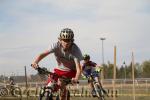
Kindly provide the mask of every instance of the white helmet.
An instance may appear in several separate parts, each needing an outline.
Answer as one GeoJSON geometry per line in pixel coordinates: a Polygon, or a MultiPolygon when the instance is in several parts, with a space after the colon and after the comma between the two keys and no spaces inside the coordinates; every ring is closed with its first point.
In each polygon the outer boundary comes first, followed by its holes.
{"type": "Polygon", "coordinates": [[[74,34],[72,30],[68,28],[63,28],[65,29],[62,29],[60,34],[59,39],[67,39],[74,40],[74,34]]]}

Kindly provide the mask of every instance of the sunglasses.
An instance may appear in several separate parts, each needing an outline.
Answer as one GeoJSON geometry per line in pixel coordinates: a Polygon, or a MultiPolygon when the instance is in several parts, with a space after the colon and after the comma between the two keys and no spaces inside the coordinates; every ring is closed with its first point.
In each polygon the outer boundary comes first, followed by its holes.
{"type": "Polygon", "coordinates": [[[61,40],[68,43],[73,41],[70,39],[63,39],[61,40]]]}

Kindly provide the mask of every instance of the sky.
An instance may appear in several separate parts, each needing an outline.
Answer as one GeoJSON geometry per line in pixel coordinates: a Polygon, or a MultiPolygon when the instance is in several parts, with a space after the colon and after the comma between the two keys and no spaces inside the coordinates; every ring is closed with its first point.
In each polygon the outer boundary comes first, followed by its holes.
{"type": "MultiPolygon", "coordinates": [[[[61,30],[62,29],[67,27],[73,29],[75,36],[75,42],[80,48],[83,54],[87,53],[90,54],[92,60],[98,64],[102,64],[102,42],[99,38],[103,37],[107,39],[103,41],[104,51],[104,62],[108,64],[108,61],[112,63],[114,62],[114,46],[118,47],[117,48],[117,65],[118,67],[122,65],[124,61],[129,65],[132,59],[131,55],[133,51],[134,57],[134,61],[141,63],[146,60],[150,60],[150,44],[149,46],[150,40],[150,0],[0,0],[0,74],[5,75],[24,75],[24,68],[26,65],[28,74],[33,74],[37,72],[29,66],[33,61],[36,56],[45,50],[49,48],[50,45],[58,40],[58,36],[61,30]]],[[[44,59],[40,62],[40,66],[46,67],[51,70],[56,66],[56,62],[53,55],[50,55],[44,59]]]]}

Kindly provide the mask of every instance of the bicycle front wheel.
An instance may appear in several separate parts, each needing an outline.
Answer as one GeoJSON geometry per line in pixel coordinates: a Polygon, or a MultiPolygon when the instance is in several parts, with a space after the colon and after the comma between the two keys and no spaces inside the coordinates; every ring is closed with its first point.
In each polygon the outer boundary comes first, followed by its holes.
{"type": "Polygon", "coordinates": [[[45,100],[53,100],[53,97],[52,92],[46,92],[46,95],[45,100]]]}
{"type": "MultiPolygon", "coordinates": [[[[64,100],[70,100],[70,92],[71,91],[67,90],[66,94],[64,98],[66,99],[64,100]]],[[[57,96],[56,95],[56,100],[60,100],[60,99],[62,96],[61,97],[62,93],[60,92],[63,92],[59,90],[59,92],[57,96]]]]}
{"type": "Polygon", "coordinates": [[[19,87],[15,87],[12,92],[12,95],[17,96],[21,96],[21,89],[19,87]]]}
{"type": "Polygon", "coordinates": [[[39,99],[37,100],[53,100],[53,95],[51,90],[49,91],[47,91],[43,88],[40,89],[39,99]]]}
{"type": "Polygon", "coordinates": [[[95,91],[97,96],[99,100],[105,100],[104,95],[100,86],[98,83],[95,83],[94,86],[95,91]]]}

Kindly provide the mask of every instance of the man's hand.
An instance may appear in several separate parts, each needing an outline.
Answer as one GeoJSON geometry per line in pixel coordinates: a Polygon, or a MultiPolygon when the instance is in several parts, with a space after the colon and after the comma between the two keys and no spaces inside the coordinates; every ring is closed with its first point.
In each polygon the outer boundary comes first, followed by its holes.
{"type": "Polygon", "coordinates": [[[103,67],[97,66],[95,71],[100,72],[104,69],[101,68],[103,67]]]}
{"type": "Polygon", "coordinates": [[[83,79],[86,79],[86,76],[82,73],[81,75],[83,79]]]}
{"type": "Polygon", "coordinates": [[[77,83],[78,81],[78,79],[76,78],[72,78],[72,83],[77,83]]]}

